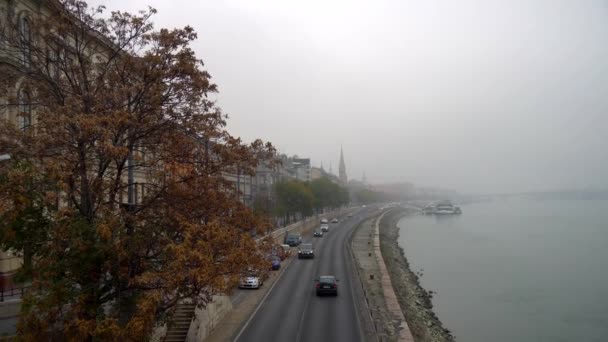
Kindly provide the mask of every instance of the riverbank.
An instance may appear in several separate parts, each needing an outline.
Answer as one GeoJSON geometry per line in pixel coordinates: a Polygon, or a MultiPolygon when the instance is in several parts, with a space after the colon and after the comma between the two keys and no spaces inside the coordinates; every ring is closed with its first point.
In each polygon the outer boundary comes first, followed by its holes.
{"type": "Polygon", "coordinates": [[[449,330],[443,327],[442,323],[433,311],[432,294],[420,286],[418,277],[410,268],[403,250],[398,244],[399,229],[396,224],[402,217],[410,213],[405,209],[396,209],[388,211],[379,222],[380,237],[380,249],[390,275],[394,290],[411,332],[416,342],[450,342],[455,340],[449,330]]]}

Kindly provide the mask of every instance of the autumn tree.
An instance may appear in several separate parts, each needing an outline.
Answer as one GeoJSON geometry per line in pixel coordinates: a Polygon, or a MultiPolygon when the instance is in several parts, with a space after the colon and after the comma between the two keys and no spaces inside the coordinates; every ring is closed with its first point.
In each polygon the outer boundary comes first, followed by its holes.
{"type": "Polygon", "coordinates": [[[0,153],[12,156],[0,167],[0,243],[24,255],[32,287],[23,299],[18,331],[23,340],[146,340],[156,324],[170,320],[176,304],[185,298],[204,306],[215,294],[229,292],[242,272],[249,268],[262,269],[268,241],[256,242],[246,230],[264,231],[269,224],[242,204],[225,175],[231,173],[252,174],[259,161],[274,155],[273,147],[258,140],[248,145],[225,131],[226,117],[208,96],[218,90],[190,45],[197,35],[190,27],[156,30],[152,24],[153,8],[136,14],[116,12],[106,15],[103,7],[90,9],[83,0],[45,1],[45,15],[32,15],[25,33],[16,15],[1,23],[0,40],[12,61],[2,84],[3,89],[19,86],[20,92],[9,97],[5,107],[19,113],[19,124],[0,122],[0,153]]]}

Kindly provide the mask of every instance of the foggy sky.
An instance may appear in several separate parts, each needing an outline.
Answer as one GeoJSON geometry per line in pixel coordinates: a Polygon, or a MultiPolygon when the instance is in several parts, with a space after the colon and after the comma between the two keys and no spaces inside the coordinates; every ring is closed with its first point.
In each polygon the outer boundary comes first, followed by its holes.
{"type": "Polygon", "coordinates": [[[229,131],[249,141],[258,137],[272,142],[282,152],[313,158],[311,163],[337,169],[340,145],[343,145],[349,178],[360,178],[364,170],[370,182],[408,181],[420,186],[439,186],[466,192],[502,192],[589,187],[608,188],[608,121],[608,6],[606,1],[498,0],[364,0],[230,0],[226,1],[158,0],[95,0],[93,4],[107,4],[109,10],[139,10],[149,5],[160,11],[154,18],[157,28],[192,25],[200,35],[194,47],[219,87],[218,104],[230,115],[229,131]]]}

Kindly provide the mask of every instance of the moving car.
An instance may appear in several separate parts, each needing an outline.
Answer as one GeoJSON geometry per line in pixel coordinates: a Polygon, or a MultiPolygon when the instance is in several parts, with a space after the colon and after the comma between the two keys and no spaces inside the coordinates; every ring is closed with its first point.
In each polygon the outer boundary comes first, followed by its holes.
{"type": "Polygon", "coordinates": [[[239,288],[247,288],[258,289],[263,285],[263,281],[262,280],[256,273],[252,272],[251,272],[247,274],[243,276],[242,276],[239,282],[239,288]]]}
{"type": "Polygon", "coordinates": [[[323,223],[322,225],[321,223],[320,230],[323,232],[328,232],[329,230],[329,224],[325,223],[323,223]]]}
{"type": "Polygon", "coordinates": [[[320,276],[316,281],[315,287],[316,291],[316,295],[319,296],[327,294],[337,296],[338,292],[337,283],[339,281],[335,276],[331,275],[327,275],[323,276],[320,276]]]}
{"type": "Polygon", "coordinates": [[[335,218],[330,222],[334,223],[338,223],[339,222],[338,218],[335,218]]]}
{"type": "Polygon", "coordinates": [[[290,246],[297,246],[301,243],[302,239],[301,240],[301,235],[296,233],[290,233],[292,234],[288,234],[285,239],[285,244],[287,244],[290,246]]]}
{"type": "Polygon", "coordinates": [[[314,258],[314,249],[312,244],[301,244],[299,248],[298,254],[298,258],[300,259],[305,258],[314,258]]]}
{"type": "Polygon", "coordinates": [[[322,218],[320,221],[321,224],[327,224],[329,222],[326,218],[322,218]]]}
{"type": "Polygon", "coordinates": [[[315,229],[314,233],[313,231],[313,236],[316,237],[322,237],[323,235],[323,231],[319,229],[315,229]]]}

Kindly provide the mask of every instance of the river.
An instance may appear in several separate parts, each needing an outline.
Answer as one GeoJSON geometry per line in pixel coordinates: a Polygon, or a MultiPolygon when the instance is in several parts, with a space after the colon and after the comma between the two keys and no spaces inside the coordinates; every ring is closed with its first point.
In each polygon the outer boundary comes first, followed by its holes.
{"type": "Polygon", "coordinates": [[[421,284],[425,289],[436,291],[433,301],[435,311],[445,326],[453,332],[458,342],[509,342],[608,341],[608,201],[590,200],[533,200],[511,199],[462,206],[463,214],[459,216],[440,217],[417,215],[403,218],[399,223],[400,231],[399,243],[404,249],[412,270],[422,272],[421,284]]]}

